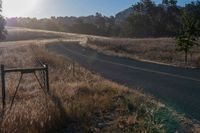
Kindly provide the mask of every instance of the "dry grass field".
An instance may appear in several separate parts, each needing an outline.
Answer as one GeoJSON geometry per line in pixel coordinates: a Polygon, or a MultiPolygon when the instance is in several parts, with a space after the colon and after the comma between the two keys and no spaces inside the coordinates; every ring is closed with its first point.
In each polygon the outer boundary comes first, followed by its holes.
{"type": "Polygon", "coordinates": [[[51,31],[35,30],[23,28],[8,28],[9,34],[8,38],[7,36],[7,41],[19,41],[23,39],[24,40],[42,40],[46,39],[51,40],[57,40],[70,41],[68,40],[75,41],[79,41],[82,46],[91,48],[96,50],[105,54],[117,56],[125,57],[138,60],[158,63],[162,64],[178,66],[183,67],[199,67],[200,65],[200,48],[198,47],[194,47],[190,52],[188,56],[188,62],[189,63],[185,64],[184,59],[184,54],[185,53],[176,51],[176,42],[174,38],[144,38],[140,39],[120,38],[111,38],[95,36],[79,34],[75,34],[51,31]]]}
{"type": "MultiPolygon", "coordinates": [[[[11,110],[9,108],[10,100],[12,97],[20,74],[10,74],[6,76],[7,108],[5,112],[1,109],[0,126],[0,132],[15,133],[66,132],[120,132],[154,132],[180,132],[187,131],[198,132],[198,125],[195,125],[192,121],[177,113],[171,109],[157,101],[155,101],[152,97],[142,93],[141,91],[135,88],[129,88],[107,80],[81,67],[69,59],[51,52],[46,49],[45,46],[51,43],[56,45],[60,40],[55,37],[55,33],[49,32],[50,38],[45,32],[39,31],[30,33],[31,36],[37,34],[38,37],[34,37],[33,40],[26,39],[31,37],[24,38],[23,34],[27,34],[28,31],[25,33],[18,30],[18,41],[14,41],[14,39],[10,38],[11,42],[0,42],[0,64],[4,64],[6,68],[25,67],[31,67],[40,65],[35,60],[36,58],[43,62],[49,64],[50,84],[50,95],[46,95],[39,86],[32,74],[26,75],[23,79],[13,106],[11,110]],[[40,36],[41,32],[46,35],[41,38],[40,36]],[[20,39],[19,34],[23,37],[20,39]]],[[[62,35],[62,41],[65,40],[67,46],[67,40],[71,41],[75,39],[80,40],[83,38],[78,36],[61,33],[58,36],[62,35]]],[[[11,34],[14,34],[11,29],[11,34]]]]}
{"type": "Polygon", "coordinates": [[[95,49],[106,54],[119,56],[126,57],[133,59],[160,63],[178,66],[185,67],[199,67],[200,65],[200,48],[197,47],[193,48],[189,54],[189,59],[188,64],[185,64],[184,59],[184,54],[185,53],[176,51],[176,42],[174,38],[154,38],[134,39],[125,39],[113,38],[93,37],[88,37],[88,38],[87,42],[85,46],[95,49]]]}

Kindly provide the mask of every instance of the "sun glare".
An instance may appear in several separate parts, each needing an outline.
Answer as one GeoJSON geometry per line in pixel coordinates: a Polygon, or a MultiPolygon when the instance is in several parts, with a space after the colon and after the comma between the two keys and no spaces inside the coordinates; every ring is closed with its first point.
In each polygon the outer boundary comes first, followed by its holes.
{"type": "Polygon", "coordinates": [[[38,2],[38,0],[3,0],[3,14],[7,17],[12,17],[29,16],[33,11],[34,13],[34,9],[36,9],[36,6],[38,2]]]}

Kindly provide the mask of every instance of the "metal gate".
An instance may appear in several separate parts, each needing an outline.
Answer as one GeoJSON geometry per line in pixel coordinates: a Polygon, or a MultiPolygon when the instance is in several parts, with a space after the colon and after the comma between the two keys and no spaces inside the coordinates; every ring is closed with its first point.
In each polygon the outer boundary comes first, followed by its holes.
{"type": "Polygon", "coordinates": [[[18,85],[17,86],[12,99],[10,107],[11,108],[13,104],[15,97],[17,93],[22,79],[24,74],[33,74],[39,84],[42,89],[48,93],[49,93],[49,80],[48,65],[42,65],[42,67],[27,68],[23,69],[25,68],[21,68],[7,69],[6,70],[4,65],[1,65],[1,75],[2,91],[2,106],[4,110],[6,106],[6,82],[5,77],[7,73],[19,73],[21,74],[18,85]],[[42,74],[44,80],[42,85],[42,83],[41,83],[39,78],[36,73],[36,72],[40,72],[40,74],[42,74]]]}

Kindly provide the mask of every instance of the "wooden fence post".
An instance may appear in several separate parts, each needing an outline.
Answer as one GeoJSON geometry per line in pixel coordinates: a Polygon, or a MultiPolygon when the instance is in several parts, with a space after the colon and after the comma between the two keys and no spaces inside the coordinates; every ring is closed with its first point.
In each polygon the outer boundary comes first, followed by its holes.
{"type": "Polygon", "coordinates": [[[48,94],[49,92],[49,75],[48,68],[49,68],[47,64],[45,65],[46,69],[45,72],[46,70],[45,74],[46,72],[45,76],[47,77],[45,77],[46,81],[46,87],[48,94]]]}
{"type": "Polygon", "coordinates": [[[73,77],[75,77],[76,68],[76,64],[74,60],[73,59],[72,66],[73,71],[72,69],[73,73],[73,77]]]}
{"type": "Polygon", "coordinates": [[[1,74],[2,88],[2,105],[3,109],[4,109],[6,105],[5,100],[5,94],[6,96],[5,91],[5,73],[4,68],[5,70],[4,65],[1,65],[1,74]]]}

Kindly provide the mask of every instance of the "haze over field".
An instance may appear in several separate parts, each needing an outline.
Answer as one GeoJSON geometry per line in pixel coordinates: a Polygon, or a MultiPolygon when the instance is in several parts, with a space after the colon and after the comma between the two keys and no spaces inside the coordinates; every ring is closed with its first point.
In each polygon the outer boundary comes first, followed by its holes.
{"type": "MultiPolygon", "coordinates": [[[[119,12],[129,7],[139,1],[140,0],[3,0],[3,14],[7,17],[33,17],[42,18],[54,16],[86,16],[94,14],[97,12],[103,13],[101,14],[108,16],[114,15],[113,16],[119,12]]],[[[178,5],[184,6],[187,3],[191,2],[193,0],[178,0],[178,5]]],[[[155,1],[158,5],[158,3],[162,3],[162,0],[157,0],[155,1]]]]}

